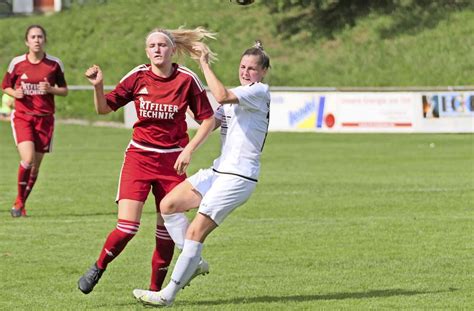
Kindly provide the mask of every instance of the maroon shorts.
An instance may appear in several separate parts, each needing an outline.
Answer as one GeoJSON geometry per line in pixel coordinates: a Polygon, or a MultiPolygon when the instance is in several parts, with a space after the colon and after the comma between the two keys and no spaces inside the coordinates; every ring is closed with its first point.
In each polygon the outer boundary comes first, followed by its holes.
{"type": "Polygon", "coordinates": [[[178,175],[173,167],[175,162],[182,150],[175,151],[146,148],[149,150],[143,150],[132,145],[133,141],[128,147],[126,151],[123,165],[121,170],[117,196],[116,201],[123,199],[128,199],[145,202],[151,189],[155,197],[155,201],[157,212],[159,209],[159,204],[164,196],[180,183],[186,179],[186,175],[178,175]]]}
{"type": "Polygon", "coordinates": [[[54,115],[49,115],[41,116],[22,113],[13,110],[11,117],[11,122],[13,134],[16,145],[25,141],[32,141],[35,146],[35,151],[39,153],[47,153],[52,151],[52,144],[54,128],[54,115]]]}

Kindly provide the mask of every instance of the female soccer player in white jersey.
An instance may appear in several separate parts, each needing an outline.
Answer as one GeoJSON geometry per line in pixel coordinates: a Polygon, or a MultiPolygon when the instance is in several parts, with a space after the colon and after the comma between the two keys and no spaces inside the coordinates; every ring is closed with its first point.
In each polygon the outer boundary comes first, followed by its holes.
{"type": "MultiPolygon", "coordinates": [[[[104,96],[102,69],[95,65],[86,70],[86,76],[94,87],[94,99],[96,111],[100,114],[105,114],[116,110],[130,102],[134,102],[138,118],[134,126],[132,139],[125,153],[125,157],[120,176],[117,196],[118,208],[118,222],[116,227],[107,238],[98,259],[92,266],[78,281],[78,288],[86,295],[91,292],[109,263],[117,257],[138,231],[143,207],[151,189],[154,195],[157,213],[156,246],[152,258],[152,270],[150,290],[160,290],[173,254],[174,244],[165,227],[159,212],[160,200],[177,185],[186,178],[185,171],[191,159],[192,154],[213,129],[215,125],[212,108],[207,97],[206,92],[197,76],[187,68],[172,62],[172,58],[175,53],[186,54],[198,60],[200,54],[192,49],[193,45],[208,37],[213,37],[211,33],[202,28],[170,30],[155,29],[146,36],[146,54],[151,63],[146,65],[140,65],[125,75],[113,91],[104,96]],[[189,140],[185,118],[188,107],[194,113],[195,119],[203,122],[194,137],[189,140]]],[[[203,44],[204,48],[212,55],[207,46],[203,44]]]]}
{"type": "Polygon", "coordinates": [[[179,290],[188,284],[193,277],[209,272],[209,266],[201,257],[203,243],[207,236],[236,208],[248,200],[256,186],[260,168],[260,158],[268,130],[270,98],[269,87],[262,82],[270,65],[269,57],[263,50],[261,43],[257,42],[256,46],[246,50],[241,57],[239,72],[241,86],[227,90],[213,72],[209,64],[208,52],[200,45],[196,45],[195,49],[201,52],[200,64],[211,92],[220,104],[215,115],[217,125],[221,125],[221,137],[222,147],[220,157],[215,160],[211,168],[201,170],[176,187],[162,200],[161,209],[166,227],[177,246],[183,249],[177,261],[169,283],[164,289],[158,292],[136,289],[132,294],[145,305],[168,306],[172,304],[179,290]],[[189,226],[187,220],[183,212],[199,206],[198,212],[189,226]]]}
{"type": "Polygon", "coordinates": [[[52,142],[53,138],[55,105],[54,96],[67,96],[68,90],[64,75],[64,66],[58,58],[45,53],[44,48],[47,40],[45,29],[39,25],[32,25],[27,28],[25,35],[25,43],[29,50],[26,54],[13,58],[2,81],[2,88],[5,93],[15,98],[15,109],[11,115],[11,122],[15,141],[20,157],[20,164],[18,170],[18,193],[11,212],[12,217],[26,216],[25,203],[37,179],[44,154],[52,151],[52,142]]]}

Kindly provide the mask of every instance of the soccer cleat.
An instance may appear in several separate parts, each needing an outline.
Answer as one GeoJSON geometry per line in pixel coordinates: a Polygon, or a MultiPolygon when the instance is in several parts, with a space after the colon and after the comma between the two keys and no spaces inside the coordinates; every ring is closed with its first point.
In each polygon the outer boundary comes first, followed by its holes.
{"type": "Polygon", "coordinates": [[[14,218],[23,216],[26,217],[26,210],[24,204],[19,201],[18,198],[15,201],[11,210],[11,216],[14,217],[14,218]]]}
{"type": "Polygon", "coordinates": [[[191,281],[196,277],[200,275],[205,275],[209,273],[209,263],[202,258],[201,259],[194,273],[188,281],[183,287],[184,288],[187,286],[189,286],[191,281]]]}
{"type": "Polygon", "coordinates": [[[105,270],[106,269],[100,269],[98,268],[96,263],[94,263],[94,265],[79,279],[78,284],[78,288],[85,294],[86,294],[90,293],[98,282],[102,275],[105,270]]]}
{"type": "Polygon", "coordinates": [[[173,302],[172,300],[168,300],[162,297],[161,292],[149,291],[151,290],[134,289],[133,292],[134,297],[145,306],[164,307],[172,306],[173,302]]]}
{"type": "Polygon", "coordinates": [[[12,217],[17,218],[17,217],[21,217],[22,215],[22,210],[15,207],[12,207],[10,212],[12,217]]]}

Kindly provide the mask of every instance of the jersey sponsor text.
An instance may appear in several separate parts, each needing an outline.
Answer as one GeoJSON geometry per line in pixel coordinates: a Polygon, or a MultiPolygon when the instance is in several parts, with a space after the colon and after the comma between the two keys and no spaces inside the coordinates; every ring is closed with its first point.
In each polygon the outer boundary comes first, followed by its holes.
{"type": "Polygon", "coordinates": [[[139,105],[139,116],[148,118],[167,119],[174,119],[174,115],[178,112],[178,106],[176,105],[153,103],[154,102],[144,100],[141,96],[139,99],[140,104],[139,105]]]}
{"type": "Polygon", "coordinates": [[[39,88],[39,84],[31,83],[27,83],[22,81],[21,84],[21,85],[24,95],[45,95],[46,93],[45,91],[41,91],[39,88]]]}

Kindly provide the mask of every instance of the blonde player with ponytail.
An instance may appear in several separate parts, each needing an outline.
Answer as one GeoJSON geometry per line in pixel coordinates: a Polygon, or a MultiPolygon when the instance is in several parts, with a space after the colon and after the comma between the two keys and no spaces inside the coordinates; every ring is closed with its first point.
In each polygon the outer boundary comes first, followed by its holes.
{"type": "Polygon", "coordinates": [[[100,67],[94,64],[84,73],[94,88],[94,103],[97,114],[106,114],[117,110],[133,100],[138,118],[135,124],[131,140],[126,150],[120,176],[116,201],[118,205],[118,220],[116,228],[110,232],[98,257],[92,266],[78,281],[78,287],[85,294],[90,293],[98,282],[109,263],[117,257],[138,231],[144,204],[150,191],[154,194],[157,214],[157,223],[155,237],[156,245],[152,258],[152,275],[149,289],[153,291],[160,290],[174,252],[174,244],[163,223],[159,208],[162,198],[186,178],[185,172],[191,160],[192,153],[203,143],[215,126],[214,114],[203,86],[197,75],[187,68],[171,61],[175,55],[187,56],[199,60],[200,53],[192,48],[197,44],[201,44],[212,60],[215,56],[202,41],[214,35],[203,28],[168,30],[158,28],[151,31],[145,38],[145,51],[150,63],[137,66],[124,76],[112,92],[105,94],[103,84],[103,73],[100,67]],[[192,111],[196,120],[200,121],[201,125],[191,141],[187,133],[186,116],[187,108],[192,111]]]}
{"type": "Polygon", "coordinates": [[[204,241],[209,234],[220,225],[231,212],[249,199],[257,184],[260,167],[260,158],[267,134],[269,122],[270,100],[269,86],[262,82],[270,66],[270,59],[264,50],[261,42],[257,41],[255,45],[242,54],[238,70],[241,86],[227,90],[210,67],[212,56],[203,44],[197,43],[193,49],[200,54],[199,61],[210,90],[220,104],[215,114],[216,125],[221,126],[221,155],[215,160],[210,168],[201,170],[173,189],[162,201],[160,207],[168,232],[175,242],[182,250],[174,268],[169,284],[160,292],[138,289],[133,291],[134,296],[143,304],[157,306],[171,306],[179,290],[186,286],[194,277],[209,272],[209,266],[201,256],[204,241]],[[189,224],[184,212],[194,208],[199,208],[193,221],[189,224]]]}

